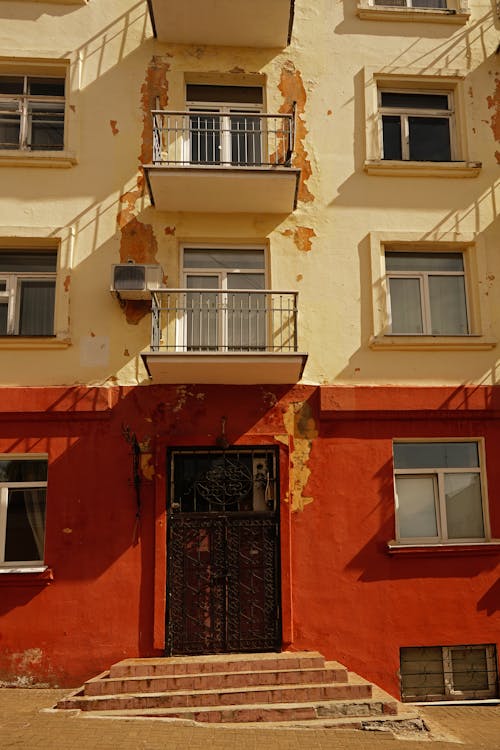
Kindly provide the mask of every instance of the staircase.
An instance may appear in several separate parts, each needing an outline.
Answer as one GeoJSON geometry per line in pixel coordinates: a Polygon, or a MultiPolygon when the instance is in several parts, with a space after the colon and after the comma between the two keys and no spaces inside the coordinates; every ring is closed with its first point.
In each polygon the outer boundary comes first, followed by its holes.
{"type": "Polygon", "coordinates": [[[410,711],[390,696],[336,662],[328,662],[317,652],[228,654],[214,656],[128,659],[113,665],[110,670],[86,682],[82,688],[58,702],[57,709],[72,709],[112,716],[161,718],[203,723],[234,724],[251,726],[258,723],[299,726],[369,729],[393,729],[399,726],[410,731],[425,730],[425,726],[415,711],[410,711]]]}

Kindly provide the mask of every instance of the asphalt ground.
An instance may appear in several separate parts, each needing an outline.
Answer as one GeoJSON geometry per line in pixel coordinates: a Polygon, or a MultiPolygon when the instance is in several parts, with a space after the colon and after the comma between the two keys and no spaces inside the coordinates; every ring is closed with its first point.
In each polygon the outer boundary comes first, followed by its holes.
{"type": "Polygon", "coordinates": [[[473,750],[500,750],[500,705],[434,706],[422,709],[422,715],[431,730],[430,735],[395,736],[385,732],[321,729],[255,728],[237,728],[182,726],[169,720],[98,718],[71,711],[50,711],[57,700],[70,691],[64,690],[7,688],[0,690],[0,750],[242,750],[346,750],[473,750]]]}

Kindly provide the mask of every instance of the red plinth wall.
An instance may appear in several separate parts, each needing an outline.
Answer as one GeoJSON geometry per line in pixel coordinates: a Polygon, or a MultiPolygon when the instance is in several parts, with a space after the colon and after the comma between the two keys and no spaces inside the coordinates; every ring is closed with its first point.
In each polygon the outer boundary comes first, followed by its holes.
{"type": "Polygon", "coordinates": [[[500,539],[500,388],[279,387],[149,386],[132,388],[8,388],[0,390],[0,454],[47,453],[49,458],[45,554],[46,570],[42,573],[0,573],[0,683],[75,686],[124,657],[162,655],[165,635],[167,447],[216,445],[224,419],[229,444],[279,446],[280,460],[283,649],[316,649],[399,696],[399,648],[407,646],[497,644],[500,631],[500,545],[389,551],[388,544],[395,536],[392,448],[394,438],[484,438],[491,537],[500,539]],[[141,446],[141,506],[138,514],[132,477],[132,454],[123,431],[136,434],[141,446]]]}

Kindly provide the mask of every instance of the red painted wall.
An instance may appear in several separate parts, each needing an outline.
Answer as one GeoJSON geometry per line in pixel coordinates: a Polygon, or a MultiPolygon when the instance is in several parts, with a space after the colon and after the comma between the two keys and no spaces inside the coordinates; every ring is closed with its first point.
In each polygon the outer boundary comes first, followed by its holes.
{"type": "Polygon", "coordinates": [[[284,647],[318,649],[397,695],[400,646],[497,643],[500,630],[499,553],[462,552],[451,555],[436,550],[429,556],[389,555],[386,543],[395,537],[392,477],[392,439],[410,437],[485,437],[492,536],[500,538],[500,463],[497,459],[500,445],[500,389],[441,389],[270,387],[149,386],[125,389],[0,389],[0,452],[49,453],[46,558],[53,580],[36,575],[0,575],[0,681],[28,680],[73,687],[125,656],[161,654],[164,636],[166,447],[180,445],[213,446],[221,430],[221,417],[227,416],[227,437],[232,444],[279,444],[281,457],[282,559],[284,647]],[[143,444],[145,469],[139,537],[135,539],[135,505],[130,448],[121,431],[127,424],[143,444]],[[300,495],[314,499],[300,511],[292,512],[291,503],[300,505],[300,495]]]}

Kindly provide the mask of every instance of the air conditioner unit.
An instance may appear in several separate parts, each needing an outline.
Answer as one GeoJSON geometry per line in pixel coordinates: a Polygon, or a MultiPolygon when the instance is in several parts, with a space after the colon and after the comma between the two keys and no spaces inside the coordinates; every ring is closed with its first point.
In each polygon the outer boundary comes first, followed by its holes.
{"type": "Polygon", "coordinates": [[[150,292],[161,288],[163,284],[163,268],[158,264],[140,264],[128,262],[130,263],[115,264],[112,267],[111,292],[123,299],[137,300],[150,298],[150,292]]]}

